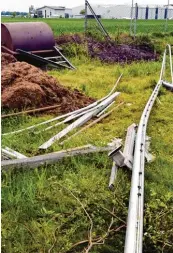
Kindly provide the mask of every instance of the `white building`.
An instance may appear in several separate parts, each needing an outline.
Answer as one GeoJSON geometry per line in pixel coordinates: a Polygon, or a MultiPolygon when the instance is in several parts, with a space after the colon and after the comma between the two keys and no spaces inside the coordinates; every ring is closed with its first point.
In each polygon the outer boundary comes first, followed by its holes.
{"type": "Polygon", "coordinates": [[[76,15],[78,14],[72,16],[74,17],[72,18],[77,19],[84,19],[85,17],[85,15],[81,14],[76,15]]]}
{"type": "Polygon", "coordinates": [[[73,16],[72,13],[72,9],[69,8],[65,8],[65,17],[67,18],[71,18],[73,16]]]}
{"type": "Polygon", "coordinates": [[[38,17],[51,18],[68,18],[72,16],[72,9],[67,8],[60,6],[42,6],[44,7],[37,8],[37,13],[38,17]]]}
{"type": "MultiPolygon", "coordinates": [[[[101,16],[104,19],[130,19],[131,15],[131,5],[92,5],[92,7],[96,14],[101,16]]],[[[172,17],[173,19],[173,6],[169,6],[169,10],[167,10],[167,6],[141,5],[139,5],[138,8],[136,17],[138,18],[136,19],[164,19],[167,17],[171,19],[172,17]]],[[[80,11],[84,9],[84,6],[81,5],[72,9],[73,15],[74,16],[79,15],[80,11]]],[[[86,14],[90,15],[91,13],[88,8],[88,13],[86,14]]],[[[135,17],[135,9],[133,12],[133,17],[135,17]]]]}

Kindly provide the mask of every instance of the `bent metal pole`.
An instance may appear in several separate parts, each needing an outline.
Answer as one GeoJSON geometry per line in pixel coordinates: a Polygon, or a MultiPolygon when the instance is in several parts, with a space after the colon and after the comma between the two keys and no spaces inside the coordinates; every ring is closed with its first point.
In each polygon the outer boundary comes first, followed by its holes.
{"type": "Polygon", "coordinates": [[[129,209],[128,213],[127,226],[124,253],[142,253],[143,226],[143,213],[144,191],[144,177],[145,155],[145,147],[146,133],[147,125],[150,113],[153,105],[157,97],[160,88],[162,84],[162,79],[164,70],[166,55],[166,50],[165,50],[163,58],[162,66],[159,80],[157,84],[146,105],[141,117],[137,133],[135,148],[133,167],[132,172],[131,187],[129,203],[129,209]]]}
{"type": "Polygon", "coordinates": [[[64,129],[60,132],[58,133],[47,141],[40,146],[39,149],[46,149],[50,147],[55,141],[57,141],[63,137],[74,129],[80,126],[81,126],[91,119],[92,117],[97,115],[99,113],[106,107],[115,100],[116,97],[119,96],[120,92],[116,92],[109,97],[103,101],[97,106],[96,106],[95,110],[90,111],[83,115],[71,124],[69,125],[64,129]]]}

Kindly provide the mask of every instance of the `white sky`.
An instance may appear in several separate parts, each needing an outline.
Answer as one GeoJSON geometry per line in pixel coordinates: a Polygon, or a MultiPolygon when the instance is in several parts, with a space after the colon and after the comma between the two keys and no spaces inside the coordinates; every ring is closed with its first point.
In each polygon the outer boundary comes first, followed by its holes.
{"type": "MultiPolygon", "coordinates": [[[[0,3],[1,12],[2,10],[7,11],[28,11],[30,5],[34,5],[35,9],[37,7],[41,7],[45,5],[62,6],[64,6],[68,8],[79,6],[84,4],[84,0],[38,0],[1,0],[1,5],[0,3]]],[[[131,3],[131,0],[89,0],[90,5],[95,4],[102,4],[106,5],[111,4],[127,4],[131,3]]],[[[158,5],[167,4],[168,0],[134,0],[134,2],[138,2],[138,4],[150,4],[150,5],[154,4],[158,5]]],[[[169,2],[173,4],[173,0],[172,0],[169,2]]]]}

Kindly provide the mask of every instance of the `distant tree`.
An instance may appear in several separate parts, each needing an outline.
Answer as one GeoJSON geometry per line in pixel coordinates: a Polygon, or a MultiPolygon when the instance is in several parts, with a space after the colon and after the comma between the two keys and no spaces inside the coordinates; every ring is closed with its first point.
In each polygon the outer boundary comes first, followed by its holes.
{"type": "Polygon", "coordinates": [[[16,16],[16,12],[13,12],[12,15],[13,18],[17,17],[16,16]]]}
{"type": "Polygon", "coordinates": [[[85,15],[85,9],[84,9],[80,11],[80,13],[81,15],[85,15]]]}
{"type": "Polygon", "coordinates": [[[34,9],[34,5],[31,5],[29,8],[29,13],[31,14],[35,14],[36,12],[35,7],[34,9]]]}

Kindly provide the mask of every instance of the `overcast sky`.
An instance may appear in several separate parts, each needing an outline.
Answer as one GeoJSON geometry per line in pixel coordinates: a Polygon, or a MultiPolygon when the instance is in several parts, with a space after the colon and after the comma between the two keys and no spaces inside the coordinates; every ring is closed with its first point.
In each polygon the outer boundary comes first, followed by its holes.
{"type": "MultiPolygon", "coordinates": [[[[30,5],[34,5],[34,7],[41,7],[45,5],[64,6],[68,8],[74,7],[84,4],[84,0],[39,0],[1,0],[1,10],[8,11],[28,11],[30,5]]],[[[113,4],[122,4],[131,3],[131,1],[129,0],[89,0],[90,4],[106,4],[104,5],[113,4]]],[[[138,2],[140,4],[167,4],[168,0],[134,0],[134,2],[138,2]]],[[[173,4],[173,0],[169,1],[173,4]]]]}

